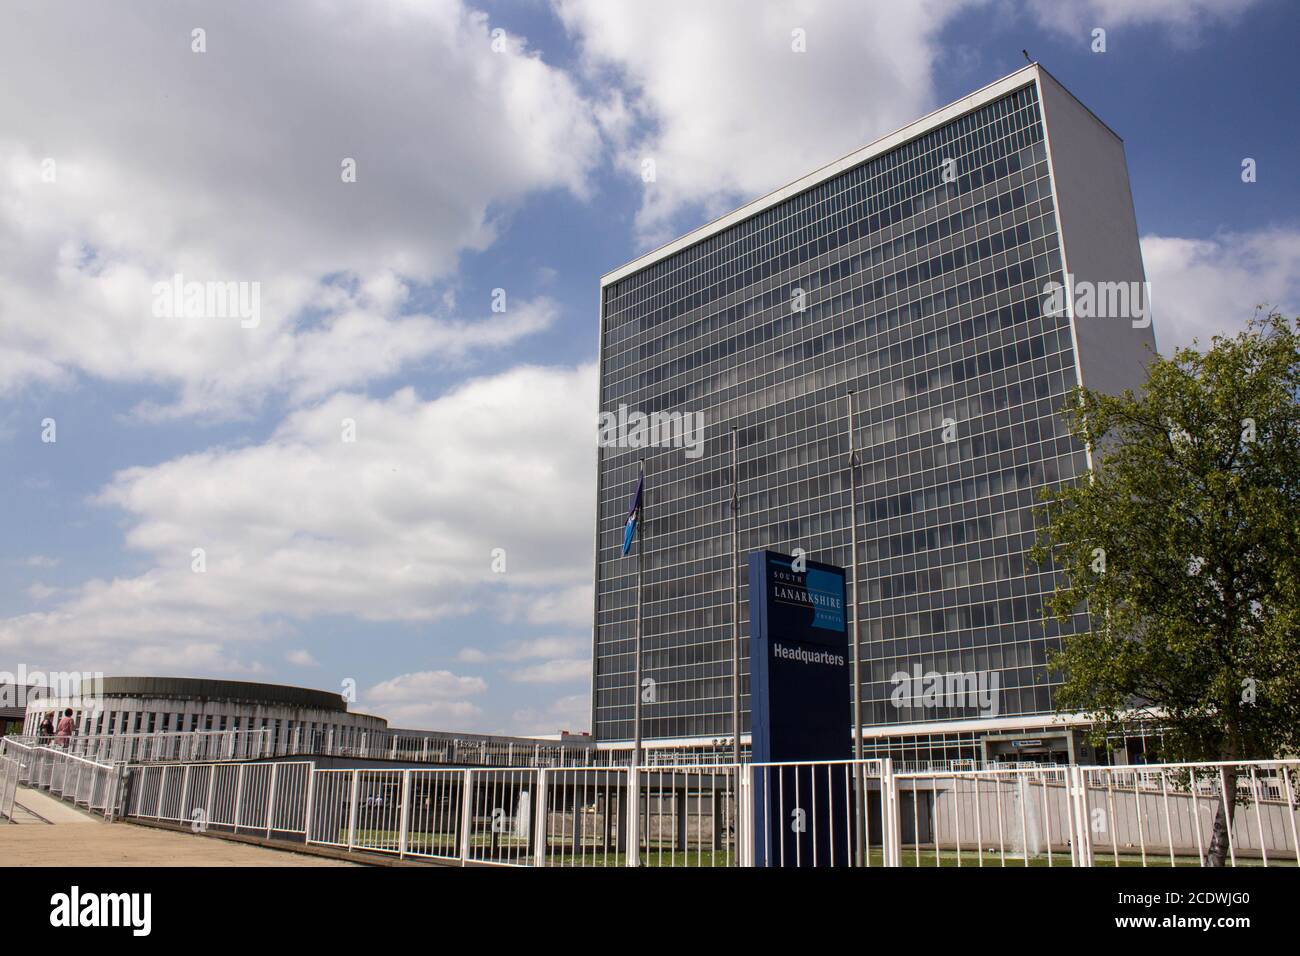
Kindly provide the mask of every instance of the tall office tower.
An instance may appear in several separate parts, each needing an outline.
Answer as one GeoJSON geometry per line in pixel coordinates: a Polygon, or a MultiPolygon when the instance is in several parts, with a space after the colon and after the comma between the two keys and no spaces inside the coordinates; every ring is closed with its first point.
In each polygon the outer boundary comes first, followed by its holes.
{"type": "MultiPolygon", "coordinates": [[[[1030,561],[1040,489],[1078,478],[1091,466],[1086,450],[1066,435],[1057,411],[1077,383],[1109,392],[1139,385],[1154,339],[1145,305],[1143,268],[1121,139],[1035,63],[601,278],[600,410],[618,416],[659,413],[703,416],[706,439],[699,449],[664,439],[647,448],[626,433],[600,449],[597,468],[593,728],[600,744],[633,738],[637,553],[644,545],[642,675],[653,683],[642,698],[646,745],[710,744],[731,733],[731,429],[738,428],[739,559],[765,547],[845,566],[850,562],[849,389],[857,390],[862,702],[866,754],[909,759],[952,759],[1011,752],[1023,758],[1081,758],[1078,732],[1054,716],[1055,675],[1045,665],[1063,635],[1089,627],[1086,613],[1062,627],[1041,618],[1055,575],[1030,561]],[[622,555],[623,529],[642,457],[645,461],[644,533],[629,555],[622,555]],[[949,677],[934,695],[933,674],[949,677]]],[[[741,568],[740,621],[745,636],[749,611],[741,568]]],[[[742,735],[748,731],[747,680],[742,676],[742,735]]]]}

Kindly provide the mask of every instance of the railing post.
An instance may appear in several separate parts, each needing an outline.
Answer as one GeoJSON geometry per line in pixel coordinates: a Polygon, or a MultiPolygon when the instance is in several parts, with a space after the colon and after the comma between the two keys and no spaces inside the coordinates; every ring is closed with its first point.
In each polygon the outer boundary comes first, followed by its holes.
{"type": "Polygon", "coordinates": [[[464,772],[462,800],[461,833],[461,866],[467,865],[469,858],[470,841],[472,832],[472,818],[473,806],[472,791],[473,787],[472,770],[466,769],[464,772]]]}
{"type": "Polygon", "coordinates": [[[882,762],[881,789],[882,819],[882,862],[885,867],[901,867],[901,823],[898,812],[898,780],[894,770],[892,757],[885,757],[882,762]]]}
{"type": "Polygon", "coordinates": [[[126,815],[123,808],[129,776],[127,767],[123,764],[114,764],[111,779],[112,795],[109,799],[109,803],[105,810],[106,822],[113,822],[121,810],[121,815],[126,815]]]}
{"type": "Polygon", "coordinates": [[[628,768],[628,782],[626,802],[627,824],[627,835],[625,851],[625,865],[632,867],[639,866],[640,836],[640,813],[639,768],[634,764],[628,768]]]}
{"type": "Polygon", "coordinates": [[[737,866],[751,868],[755,866],[754,855],[754,801],[756,768],[751,764],[735,765],[737,785],[737,806],[735,818],[733,821],[735,846],[733,851],[736,855],[737,866]]]}
{"type": "MultiPolygon", "coordinates": [[[[1071,805],[1075,819],[1075,825],[1072,836],[1072,864],[1079,867],[1092,867],[1094,863],[1092,850],[1086,774],[1083,766],[1073,765],[1068,768],[1068,776],[1072,798],[1071,805]]],[[[1116,821],[1109,821],[1107,826],[1114,826],[1116,821]]]]}
{"type": "Polygon", "coordinates": [[[242,807],[243,785],[245,773],[245,765],[239,764],[236,782],[236,793],[233,822],[234,832],[238,832],[242,807]]]}
{"type": "Polygon", "coordinates": [[[161,811],[166,784],[168,767],[164,766],[161,773],[160,778],[158,798],[156,804],[156,809],[154,815],[154,819],[161,819],[161,811]]]}
{"type": "Polygon", "coordinates": [[[536,771],[536,781],[535,810],[532,831],[534,843],[534,865],[543,868],[546,864],[547,838],[548,774],[546,769],[539,767],[536,771]]]}
{"type": "Polygon", "coordinates": [[[1076,766],[1068,766],[1066,770],[1067,792],[1067,803],[1070,827],[1070,839],[1071,867],[1082,867],[1082,859],[1080,839],[1080,822],[1079,785],[1076,772],[1076,766]]]}
{"type": "Polygon", "coordinates": [[[312,831],[314,804],[314,785],[316,769],[314,762],[308,765],[307,778],[307,789],[304,812],[304,842],[312,843],[312,831]]]}
{"type": "Polygon", "coordinates": [[[277,776],[278,764],[271,764],[266,813],[266,837],[269,841],[271,837],[273,819],[273,814],[275,791],[277,783],[277,776]]]}
{"type": "Polygon", "coordinates": [[[191,765],[185,764],[184,769],[181,798],[178,810],[178,819],[187,820],[189,816],[187,807],[191,770],[191,765]]]}
{"type": "Polygon", "coordinates": [[[203,807],[204,823],[204,830],[212,822],[212,804],[214,793],[217,770],[217,765],[209,765],[209,778],[205,806],[203,807]]]}
{"type": "Polygon", "coordinates": [[[407,769],[402,771],[403,779],[402,783],[399,834],[399,859],[404,858],[407,851],[408,843],[409,815],[411,792],[411,771],[407,769]]]}
{"type": "Polygon", "coordinates": [[[350,792],[348,826],[348,836],[347,847],[350,852],[353,848],[355,841],[355,833],[358,798],[359,771],[354,769],[352,773],[350,792]]]}

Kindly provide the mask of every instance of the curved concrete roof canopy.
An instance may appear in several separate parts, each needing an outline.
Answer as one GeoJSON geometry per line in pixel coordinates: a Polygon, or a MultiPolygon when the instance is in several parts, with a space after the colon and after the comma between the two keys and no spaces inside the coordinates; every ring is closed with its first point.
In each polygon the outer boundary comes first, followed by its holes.
{"type": "Polygon", "coordinates": [[[212,699],[239,701],[310,708],[347,713],[347,705],[340,693],[290,686],[241,681],[199,678],[122,676],[102,678],[99,691],[103,697],[134,697],[212,699]]]}

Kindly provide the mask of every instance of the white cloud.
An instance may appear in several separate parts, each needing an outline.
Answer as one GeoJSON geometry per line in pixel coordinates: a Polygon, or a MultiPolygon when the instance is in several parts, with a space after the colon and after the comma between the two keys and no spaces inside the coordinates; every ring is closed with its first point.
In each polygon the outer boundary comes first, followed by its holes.
{"type": "Polygon", "coordinates": [[[1157,344],[1162,354],[1170,355],[1175,347],[1190,345],[1195,338],[1205,348],[1214,334],[1235,334],[1255,314],[1257,305],[1272,306],[1293,315],[1300,307],[1300,231],[1293,228],[1273,228],[1244,233],[1224,233],[1206,240],[1148,235],[1141,240],[1143,258],[1151,290],[1157,344]]]}
{"type": "MultiPolygon", "coordinates": [[[[143,415],[240,416],[276,391],[300,401],[392,373],[411,361],[499,345],[547,325],[554,311],[547,303],[523,304],[502,316],[467,321],[455,309],[416,307],[412,292],[453,277],[459,254],[488,247],[510,207],[533,191],[562,188],[582,197],[600,146],[593,118],[568,78],[513,39],[508,54],[491,52],[488,19],[457,0],[378,0],[359,6],[339,0],[299,0],[281,3],[230,2],[196,9],[166,4],[138,17],[102,4],[20,6],[10,11],[0,38],[0,62],[25,81],[0,90],[0,392],[36,383],[66,385],[80,375],[163,387],[161,404],[141,407],[143,415]],[[153,285],[180,272],[188,280],[260,282],[262,321],[256,329],[241,328],[238,319],[167,319],[152,315],[153,285]],[[191,53],[189,33],[198,19],[207,31],[207,53],[191,53]],[[341,182],[343,158],[357,160],[357,183],[341,182]]],[[[466,309],[468,316],[486,315],[487,302],[466,309]]]]}
{"type": "Polygon", "coordinates": [[[446,729],[447,720],[470,720],[481,714],[481,710],[470,698],[480,695],[487,690],[487,683],[481,678],[457,675],[445,670],[407,673],[375,685],[363,694],[363,705],[387,718],[391,728],[446,729]]]}
{"type": "Polygon", "coordinates": [[[26,593],[35,601],[42,601],[58,593],[60,589],[56,587],[48,586],[40,582],[34,582],[26,588],[26,593]]]}
{"type": "Polygon", "coordinates": [[[1088,41],[1092,26],[1157,25],[1178,43],[1193,43],[1206,26],[1231,22],[1259,0],[1104,0],[993,2],[989,0],[775,0],[758,4],[744,0],[655,0],[551,0],[581,52],[581,71],[599,99],[593,113],[615,151],[615,163],[625,181],[643,190],[637,225],[646,244],[666,242],[681,230],[680,213],[689,209],[692,221],[714,217],[831,162],[941,105],[934,92],[933,73],[940,58],[971,58],[969,47],[941,43],[957,14],[971,8],[1010,23],[1030,15],[1044,27],[1088,41]],[[654,160],[656,181],[642,185],[643,160],[654,160]],[[804,30],[806,53],[792,50],[794,30],[804,30]]]}
{"type": "MultiPolygon", "coordinates": [[[[1180,46],[1194,45],[1208,26],[1221,23],[1230,23],[1251,7],[1257,6],[1260,0],[1141,0],[1077,0],[1065,4],[1057,0],[1027,0],[1028,7],[1043,28],[1087,40],[1093,28],[1100,27],[1109,30],[1129,26],[1156,25],[1166,28],[1171,39],[1180,46]]],[[[1108,49],[1112,39],[1108,34],[1108,49]]]]}
{"type": "Polygon", "coordinates": [[[590,710],[590,698],[585,694],[575,694],[560,698],[545,706],[519,709],[512,714],[509,732],[524,735],[554,734],[561,730],[576,733],[589,731],[591,719],[590,710]]]}
{"type": "Polygon", "coordinates": [[[319,663],[308,650],[299,648],[301,649],[292,649],[285,654],[285,658],[288,662],[297,666],[306,667],[320,667],[319,663]]]}
{"type": "Polygon", "coordinates": [[[292,638],[294,622],[334,613],[370,621],[430,621],[485,608],[509,616],[531,601],[546,602],[553,593],[586,590],[566,626],[589,626],[594,454],[594,365],[572,369],[524,367],[466,383],[438,398],[424,402],[408,387],[383,400],[342,393],[292,415],[261,445],[215,449],[117,473],[96,500],[126,513],[126,543],[151,565],[138,576],[86,582],[53,609],[0,620],[0,649],[23,648],[27,657],[59,648],[73,660],[92,659],[110,668],[162,652],[188,671],[238,665],[238,642],[292,638]],[[506,548],[507,573],[492,571],[492,550],[506,548]],[[356,420],[356,443],[341,441],[343,418],[356,420]],[[205,549],[206,572],[191,571],[195,547],[205,549]]]}
{"type": "Polygon", "coordinates": [[[553,659],[513,670],[508,674],[511,680],[521,683],[539,683],[544,684],[567,683],[590,680],[592,663],[590,656],[583,658],[553,659]]]}
{"type": "Polygon", "coordinates": [[[593,596],[590,581],[566,588],[558,588],[541,595],[531,596],[525,600],[515,597],[510,599],[503,612],[506,621],[524,620],[531,624],[543,626],[591,621],[593,596]]]}
{"type": "Polygon", "coordinates": [[[586,646],[586,638],[567,636],[548,636],[511,642],[499,650],[487,651],[480,647],[463,647],[458,653],[458,659],[463,662],[476,663],[485,663],[491,661],[511,661],[515,662],[531,659],[569,655],[586,646]]]}
{"type": "Polygon", "coordinates": [[[638,223],[647,241],[669,239],[677,212],[696,203],[713,216],[834,160],[934,107],[930,68],[937,55],[936,37],[961,2],[934,0],[910,3],[825,0],[756,4],[739,0],[660,0],[650,3],[603,0],[554,0],[563,21],[580,44],[587,77],[602,87],[616,89],[599,114],[606,132],[617,145],[617,163],[628,182],[640,184],[643,158],[655,160],[657,181],[645,185],[638,223]],[[793,30],[806,30],[807,53],[792,52],[793,30]]]}
{"type": "Polygon", "coordinates": [[[478,664],[504,662],[527,665],[508,669],[506,674],[512,682],[532,684],[557,684],[591,680],[590,638],[574,636],[547,636],[511,642],[496,650],[486,650],[481,647],[462,648],[457,655],[460,662],[478,664]]]}
{"type": "Polygon", "coordinates": [[[24,563],[30,567],[48,569],[57,567],[60,563],[60,559],[56,557],[41,555],[32,555],[27,558],[24,563]]]}

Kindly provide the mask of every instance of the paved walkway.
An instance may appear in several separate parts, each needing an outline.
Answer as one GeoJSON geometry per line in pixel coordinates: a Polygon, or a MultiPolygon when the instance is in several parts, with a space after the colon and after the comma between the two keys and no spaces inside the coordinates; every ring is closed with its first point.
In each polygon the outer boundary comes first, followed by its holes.
{"type": "MultiPolygon", "coordinates": [[[[15,805],[29,811],[29,819],[33,814],[51,824],[85,824],[103,822],[66,802],[47,793],[25,787],[19,787],[16,794],[15,805]]],[[[15,817],[21,819],[20,815],[16,812],[15,817]]]]}
{"type": "Polygon", "coordinates": [[[46,822],[20,804],[15,803],[13,810],[13,816],[12,823],[20,825],[31,824],[45,825],[46,822]]]}
{"type": "Polygon", "coordinates": [[[42,822],[30,813],[14,812],[19,824],[0,823],[0,866],[262,866],[279,867],[355,865],[347,862],[255,846],[184,832],[149,828],[125,823],[105,823],[45,794],[20,788],[16,801],[52,823],[42,822]]]}
{"type": "Polygon", "coordinates": [[[261,867],[352,866],[345,862],[242,844],[205,836],[154,829],[121,823],[101,824],[91,826],[43,825],[0,825],[0,866],[256,866],[261,867]]]}

